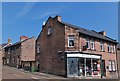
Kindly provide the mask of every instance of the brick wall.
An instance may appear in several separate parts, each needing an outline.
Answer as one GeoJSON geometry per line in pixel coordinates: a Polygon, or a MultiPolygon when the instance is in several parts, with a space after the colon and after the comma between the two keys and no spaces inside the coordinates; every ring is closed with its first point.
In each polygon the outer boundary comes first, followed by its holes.
{"type": "Polygon", "coordinates": [[[118,67],[119,79],[120,77],[120,49],[117,50],[117,55],[118,67]]]}
{"type": "MultiPolygon", "coordinates": [[[[79,33],[79,30],[73,28],[66,25],[67,26],[65,26],[59,22],[55,20],[56,19],[50,17],[47,21],[45,25],[42,28],[42,30],[36,41],[36,46],[40,44],[40,53],[37,53],[37,50],[36,53],[36,61],[38,61],[40,65],[40,71],[43,72],[53,73],[54,74],[65,75],[65,67],[66,69],[65,63],[65,59],[62,59],[62,54],[64,57],[64,54],[60,53],[57,52],[60,51],[62,52],[67,51],[82,51],[82,46],[85,46],[86,44],[86,37],[88,36],[79,33]],[[68,47],[68,36],[70,35],[74,35],[75,37],[75,47],[68,47]],[[52,28],[52,34],[48,36],[47,34],[48,28],[50,25],[52,28]]],[[[109,66],[108,65],[109,60],[114,60],[116,63],[116,52],[112,53],[108,53],[107,44],[111,42],[108,42],[103,40],[101,41],[104,41],[105,52],[101,52],[100,47],[100,42],[101,40],[96,38],[94,38],[95,42],[95,50],[87,50],[82,52],[86,53],[102,55],[102,59],[106,60],[105,61],[105,67],[109,66]]],[[[117,72],[109,72],[108,69],[106,73],[107,77],[109,77],[114,78],[111,76],[117,77],[117,72]]],[[[93,39],[91,36],[90,39],[93,39]]],[[[61,21],[61,20],[62,19],[58,20],[61,21]]],[[[114,43],[110,43],[112,44],[114,44],[114,43]]]]}
{"type": "Polygon", "coordinates": [[[21,43],[21,61],[35,61],[35,38],[33,38],[35,37],[31,38],[21,43]]]}
{"type": "MultiPolygon", "coordinates": [[[[109,66],[109,60],[114,60],[116,65],[116,71],[117,69],[117,65],[116,56],[116,51],[113,53],[108,53],[108,47],[107,46],[109,42],[110,44],[110,42],[105,41],[95,38],[90,37],[82,34],[81,33],[79,38],[79,34],[76,29],[66,26],[65,27],[65,51],[82,51],[82,46],[86,45],[86,37],[89,37],[90,39],[94,39],[95,46],[95,50],[87,50],[82,52],[87,53],[93,54],[102,55],[102,59],[106,60],[105,61],[105,67],[109,66]],[[74,35],[75,37],[75,47],[68,47],[68,36],[70,35],[74,35]],[[105,51],[103,52],[101,52],[100,47],[100,41],[103,41],[104,43],[104,47],[105,51]]],[[[109,72],[108,68],[106,71],[106,76],[110,78],[117,78],[117,71],[116,72],[109,72]]],[[[113,43],[111,43],[111,44],[117,46],[113,43]]]]}
{"type": "Polygon", "coordinates": [[[38,54],[36,55],[36,59],[40,64],[40,71],[43,72],[51,73],[59,75],[63,75],[64,77],[65,73],[65,65],[64,58],[62,58],[62,54],[64,56],[62,53],[58,53],[58,51],[64,51],[64,47],[65,49],[64,44],[65,39],[64,36],[65,32],[64,29],[65,29],[63,25],[62,25],[54,19],[50,18],[49,18],[47,23],[46,21],[46,25],[43,28],[40,35],[37,40],[36,43],[36,44],[40,44],[40,54],[38,54]],[[48,36],[47,33],[48,27],[51,26],[52,28],[52,34],[48,36]]]}

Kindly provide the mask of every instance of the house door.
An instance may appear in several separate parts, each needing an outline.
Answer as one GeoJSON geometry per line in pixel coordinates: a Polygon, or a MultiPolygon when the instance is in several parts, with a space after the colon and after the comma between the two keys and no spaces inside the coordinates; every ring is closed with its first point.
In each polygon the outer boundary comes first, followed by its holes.
{"type": "Polygon", "coordinates": [[[102,60],[101,65],[101,74],[102,78],[104,75],[106,78],[106,71],[105,64],[105,60],[102,60]]]}
{"type": "Polygon", "coordinates": [[[67,58],[67,77],[77,77],[78,75],[78,58],[67,58]]]}

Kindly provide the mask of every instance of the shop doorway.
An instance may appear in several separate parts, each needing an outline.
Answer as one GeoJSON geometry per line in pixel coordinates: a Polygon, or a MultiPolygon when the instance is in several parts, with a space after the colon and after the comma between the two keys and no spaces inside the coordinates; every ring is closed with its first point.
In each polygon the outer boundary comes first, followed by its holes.
{"type": "Polygon", "coordinates": [[[78,77],[78,58],[67,58],[67,77],[78,77]]]}

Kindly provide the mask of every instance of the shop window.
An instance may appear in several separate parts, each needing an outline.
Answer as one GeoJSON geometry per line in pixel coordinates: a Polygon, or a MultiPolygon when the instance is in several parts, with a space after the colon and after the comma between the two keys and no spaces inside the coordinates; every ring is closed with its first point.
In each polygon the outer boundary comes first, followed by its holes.
{"type": "Polygon", "coordinates": [[[50,35],[51,35],[52,31],[51,25],[50,27],[49,25],[47,34],[50,35]]]}
{"type": "Polygon", "coordinates": [[[75,37],[73,36],[69,36],[68,39],[68,47],[74,47],[75,43],[75,37]]]}

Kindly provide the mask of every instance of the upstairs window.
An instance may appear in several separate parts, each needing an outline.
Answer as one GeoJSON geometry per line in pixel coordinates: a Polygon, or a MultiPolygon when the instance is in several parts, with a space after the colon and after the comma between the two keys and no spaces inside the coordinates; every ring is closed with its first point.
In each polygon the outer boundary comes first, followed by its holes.
{"type": "Polygon", "coordinates": [[[40,44],[38,44],[37,49],[37,53],[40,53],[40,44]]]}
{"type": "Polygon", "coordinates": [[[108,52],[112,52],[109,50],[111,50],[110,45],[108,45],[108,52]]]}
{"type": "Polygon", "coordinates": [[[89,49],[90,47],[90,43],[89,39],[86,39],[86,48],[89,49]]]}
{"type": "Polygon", "coordinates": [[[113,51],[113,46],[111,46],[111,51],[113,54],[114,49],[113,51]]]}
{"type": "Polygon", "coordinates": [[[116,49],[114,44],[113,47],[113,51],[115,54],[116,49]]]}
{"type": "Polygon", "coordinates": [[[91,40],[91,49],[94,50],[94,40],[91,40]]]}
{"type": "Polygon", "coordinates": [[[51,25],[50,27],[49,25],[47,35],[51,35],[52,31],[51,25]]]}
{"type": "Polygon", "coordinates": [[[74,47],[75,43],[75,37],[73,36],[69,36],[68,39],[68,47],[74,47]]]}
{"type": "Polygon", "coordinates": [[[100,50],[103,51],[104,51],[104,47],[103,43],[100,43],[100,50]]]}

